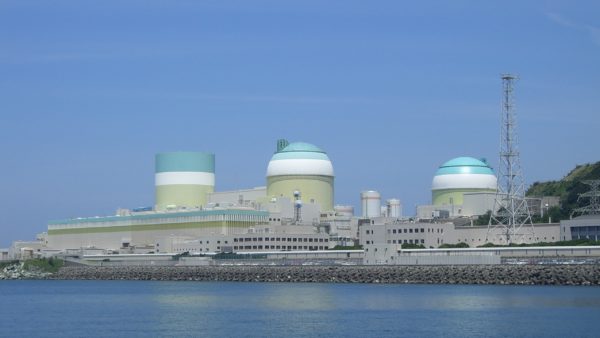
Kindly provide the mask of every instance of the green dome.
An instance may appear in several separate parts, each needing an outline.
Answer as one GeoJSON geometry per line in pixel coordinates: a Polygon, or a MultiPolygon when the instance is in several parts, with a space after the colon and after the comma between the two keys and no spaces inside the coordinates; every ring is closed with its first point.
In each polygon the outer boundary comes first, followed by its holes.
{"type": "Polygon", "coordinates": [[[282,152],[280,153],[287,152],[317,152],[324,153],[324,151],[314,145],[308,143],[302,142],[293,142],[295,143],[291,143],[279,152],[282,152]]]}
{"type": "Polygon", "coordinates": [[[485,162],[471,157],[458,157],[446,162],[440,166],[435,175],[460,174],[481,174],[494,175],[493,171],[489,165],[485,162]]]}
{"type": "Polygon", "coordinates": [[[327,155],[323,150],[312,144],[307,143],[303,142],[295,142],[291,143],[284,148],[277,152],[273,155],[272,160],[299,159],[307,159],[324,160],[329,161],[329,157],[327,155]]]}

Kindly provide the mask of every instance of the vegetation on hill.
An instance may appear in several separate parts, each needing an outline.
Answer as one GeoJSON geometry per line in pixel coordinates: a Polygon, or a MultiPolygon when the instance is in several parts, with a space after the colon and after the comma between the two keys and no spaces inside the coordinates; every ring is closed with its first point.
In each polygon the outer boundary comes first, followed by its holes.
{"type": "Polygon", "coordinates": [[[600,161],[593,164],[578,165],[562,179],[557,181],[539,182],[533,183],[526,192],[526,196],[530,197],[553,196],[560,196],[560,206],[550,208],[546,214],[545,219],[539,221],[547,221],[547,217],[550,216],[554,222],[563,219],[568,219],[575,209],[586,205],[589,201],[578,201],[579,194],[589,191],[589,186],[583,183],[584,180],[600,179],[600,161]]]}

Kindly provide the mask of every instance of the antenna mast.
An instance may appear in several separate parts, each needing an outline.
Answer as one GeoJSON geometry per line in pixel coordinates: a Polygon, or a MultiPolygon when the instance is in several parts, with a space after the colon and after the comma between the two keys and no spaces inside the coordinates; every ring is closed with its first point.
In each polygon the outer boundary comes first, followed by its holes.
{"type": "Polygon", "coordinates": [[[488,226],[486,241],[492,236],[496,237],[497,242],[508,244],[516,242],[521,243],[526,235],[530,240],[534,238],[534,231],[530,211],[525,196],[525,186],[521,168],[516,129],[516,120],[513,93],[516,76],[509,74],[502,74],[503,94],[502,100],[500,162],[498,170],[498,183],[494,206],[488,226]]]}

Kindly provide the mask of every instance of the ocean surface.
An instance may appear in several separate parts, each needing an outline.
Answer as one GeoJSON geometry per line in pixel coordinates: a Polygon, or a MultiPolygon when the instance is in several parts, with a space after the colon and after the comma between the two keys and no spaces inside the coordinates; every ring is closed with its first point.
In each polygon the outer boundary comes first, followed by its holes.
{"type": "Polygon", "coordinates": [[[489,286],[447,285],[304,284],[196,282],[108,281],[0,281],[0,337],[270,337],[545,337],[600,337],[600,287],[489,286]]]}

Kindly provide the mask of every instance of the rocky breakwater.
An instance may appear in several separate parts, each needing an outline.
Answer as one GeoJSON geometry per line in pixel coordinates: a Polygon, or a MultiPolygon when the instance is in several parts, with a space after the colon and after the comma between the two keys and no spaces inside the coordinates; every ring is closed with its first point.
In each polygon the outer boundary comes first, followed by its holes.
{"type": "Polygon", "coordinates": [[[600,286],[600,265],[473,265],[469,266],[215,266],[193,267],[151,267],[141,266],[119,267],[96,267],[74,266],[63,267],[49,278],[55,279],[116,280],[212,281],[255,282],[296,282],[341,283],[448,284],[489,284],[512,285],[593,285],[600,286]]]}
{"type": "Polygon", "coordinates": [[[0,270],[0,280],[23,279],[48,279],[52,275],[51,273],[38,268],[27,266],[22,262],[7,265],[0,270]]]}

